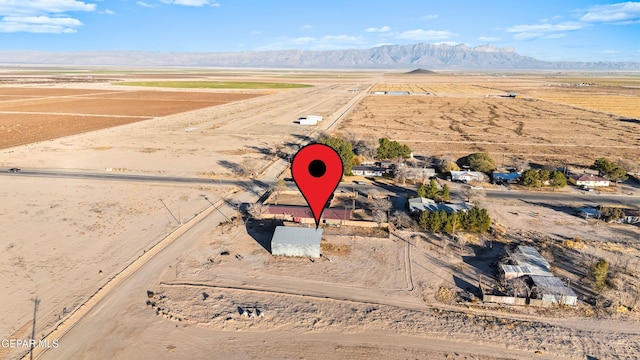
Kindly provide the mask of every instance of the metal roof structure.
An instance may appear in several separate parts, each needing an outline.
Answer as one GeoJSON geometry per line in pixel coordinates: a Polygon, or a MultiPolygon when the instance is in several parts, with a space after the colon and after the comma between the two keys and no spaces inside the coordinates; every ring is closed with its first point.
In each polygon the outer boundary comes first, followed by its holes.
{"type": "Polygon", "coordinates": [[[520,245],[517,249],[511,256],[516,265],[501,265],[502,269],[505,275],[505,279],[511,279],[526,275],[534,275],[552,277],[553,275],[550,270],[550,265],[544,257],[533,247],[520,245]]]}
{"type": "Polygon", "coordinates": [[[275,230],[271,243],[271,251],[272,255],[281,256],[305,257],[320,258],[320,246],[323,230],[322,228],[312,228],[294,227],[278,226],[275,230]]]}
{"type": "Polygon", "coordinates": [[[464,202],[455,204],[440,203],[436,203],[432,200],[427,198],[413,198],[408,200],[409,205],[409,209],[411,213],[426,211],[430,212],[443,211],[450,213],[462,211],[466,211],[470,210],[473,206],[473,204],[464,202]]]}
{"type": "Polygon", "coordinates": [[[543,302],[547,304],[558,303],[569,305],[576,305],[577,301],[577,297],[574,291],[570,288],[564,285],[559,278],[551,276],[542,276],[532,275],[531,278],[537,288],[537,292],[541,295],[543,302]]]}

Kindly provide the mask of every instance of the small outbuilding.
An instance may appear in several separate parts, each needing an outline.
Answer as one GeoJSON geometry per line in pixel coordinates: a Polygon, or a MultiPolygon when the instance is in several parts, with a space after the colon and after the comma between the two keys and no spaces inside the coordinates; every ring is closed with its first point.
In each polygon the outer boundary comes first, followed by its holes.
{"type": "Polygon", "coordinates": [[[386,171],[386,169],[381,167],[373,166],[352,166],[352,174],[354,175],[365,176],[379,176],[377,177],[383,176],[386,171]]]}
{"type": "Polygon", "coordinates": [[[484,173],[479,172],[469,171],[452,171],[450,172],[451,176],[451,180],[455,182],[455,181],[462,182],[483,181],[485,177],[484,173]]]}
{"type": "Polygon", "coordinates": [[[312,228],[294,227],[278,226],[275,230],[271,243],[271,255],[278,256],[305,257],[316,258],[320,258],[320,244],[323,230],[320,228],[310,227],[312,228]]]}

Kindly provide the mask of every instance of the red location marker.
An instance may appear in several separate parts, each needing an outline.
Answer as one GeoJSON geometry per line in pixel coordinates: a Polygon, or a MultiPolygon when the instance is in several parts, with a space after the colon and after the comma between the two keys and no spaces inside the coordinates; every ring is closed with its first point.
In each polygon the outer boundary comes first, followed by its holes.
{"type": "Polygon", "coordinates": [[[304,197],[310,207],[316,223],[316,228],[318,228],[321,216],[325,208],[327,202],[337,187],[343,175],[343,163],[338,153],[331,147],[323,144],[315,143],[303,147],[296,154],[293,159],[291,167],[292,176],[298,188],[304,197]]]}

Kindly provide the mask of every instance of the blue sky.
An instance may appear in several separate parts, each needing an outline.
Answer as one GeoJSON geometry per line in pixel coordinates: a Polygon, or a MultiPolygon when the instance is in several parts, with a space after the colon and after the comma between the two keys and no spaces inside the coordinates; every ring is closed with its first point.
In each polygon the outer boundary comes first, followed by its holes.
{"type": "Polygon", "coordinates": [[[226,52],[289,49],[322,50],[372,47],[385,44],[442,43],[476,46],[488,43],[498,47],[514,47],[518,53],[545,60],[614,61],[640,61],[640,2],[576,1],[572,0],[502,1],[481,1],[469,0],[431,1],[375,0],[363,1],[205,0],[0,0],[0,50],[38,50],[57,51],[112,50],[226,52]]]}

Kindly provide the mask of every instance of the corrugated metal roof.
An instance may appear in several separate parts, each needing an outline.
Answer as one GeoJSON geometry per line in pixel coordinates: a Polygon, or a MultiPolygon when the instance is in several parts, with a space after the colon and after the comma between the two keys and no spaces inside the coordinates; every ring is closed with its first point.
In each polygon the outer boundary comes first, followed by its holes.
{"type": "Polygon", "coordinates": [[[320,245],[323,229],[279,226],[275,230],[271,244],[272,255],[290,256],[311,257],[320,258],[320,245]]]}
{"type": "Polygon", "coordinates": [[[559,303],[561,302],[570,305],[576,305],[577,297],[574,291],[570,288],[565,286],[560,279],[556,277],[531,275],[531,278],[537,288],[537,290],[542,296],[543,301],[547,301],[553,303],[559,303]]]}
{"type": "Polygon", "coordinates": [[[448,213],[456,212],[461,211],[466,211],[470,210],[473,206],[473,204],[469,203],[448,204],[444,203],[436,203],[432,200],[427,198],[413,198],[408,200],[410,212],[425,211],[431,212],[440,211],[444,211],[448,213]]]}

